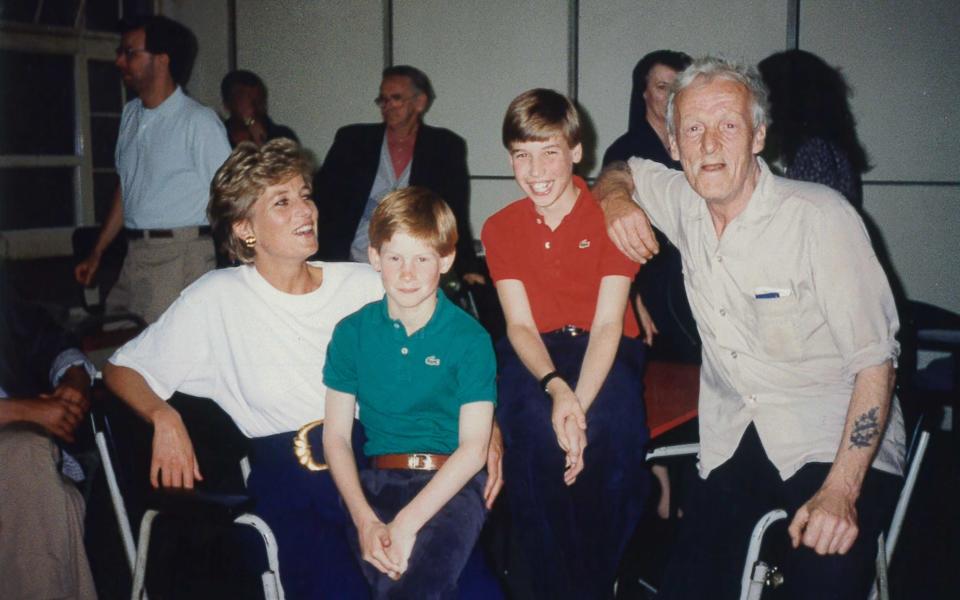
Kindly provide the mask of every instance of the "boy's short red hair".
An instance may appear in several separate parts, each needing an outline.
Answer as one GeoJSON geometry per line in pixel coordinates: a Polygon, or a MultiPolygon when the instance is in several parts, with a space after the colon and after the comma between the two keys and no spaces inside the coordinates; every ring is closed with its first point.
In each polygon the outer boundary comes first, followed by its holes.
{"type": "Polygon", "coordinates": [[[509,105],[503,122],[502,133],[503,145],[509,150],[514,142],[545,141],[556,135],[561,135],[572,149],[581,142],[581,127],[577,109],[567,97],[553,90],[541,88],[526,91],[515,98],[509,105]]]}
{"type": "Polygon", "coordinates": [[[438,195],[427,188],[413,186],[394,191],[385,196],[372,215],[369,227],[369,242],[371,247],[379,251],[380,247],[397,233],[402,232],[428,243],[442,258],[454,252],[458,238],[456,219],[451,209],[438,195]]]}

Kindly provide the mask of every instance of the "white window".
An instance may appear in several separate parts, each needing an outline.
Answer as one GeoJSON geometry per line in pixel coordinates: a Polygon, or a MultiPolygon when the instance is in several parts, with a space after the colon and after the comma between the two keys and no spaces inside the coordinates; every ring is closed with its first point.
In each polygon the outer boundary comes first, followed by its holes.
{"type": "Polygon", "coordinates": [[[109,207],[116,182],[113,156],[123,103],[128,99],[113,61],[120,37],[116,31],[119,19],[125,14],[150,14],[151,0],[8,0],[0,4],[0,204],[0,231],[5,241],[5,254],[11,258],[70,255],[70,235],[76,226],[100,223],[109,207]]]}

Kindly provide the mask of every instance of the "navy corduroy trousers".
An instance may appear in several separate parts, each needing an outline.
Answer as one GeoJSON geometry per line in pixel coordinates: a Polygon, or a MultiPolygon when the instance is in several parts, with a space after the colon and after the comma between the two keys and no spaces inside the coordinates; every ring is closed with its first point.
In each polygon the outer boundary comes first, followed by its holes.
{"type": "MultiPolygon", "coordinates": [[[[649,473],[643,461],[648,434],[642,395],[642,369],[646,349],[638,339],[622,338],[612,368],[587,414],[587,447],[584,454],[585,467],[574,484],[568,487],[563,482],[565,455],[559,446],[551,424],[552,403],[523,364],[506,338],[497,345],[499,368],[497,420],[504,434],[504,481],[511,518],[511,532],[529,564],[523,570],[529,574],[536,598],[586,600],[610,597],[624,547],[636,529],[650,484],[649,473]]],[[[575,388],[589,337],[547,334],[542,337],[555,366],[570,386],[575,388]]]]}

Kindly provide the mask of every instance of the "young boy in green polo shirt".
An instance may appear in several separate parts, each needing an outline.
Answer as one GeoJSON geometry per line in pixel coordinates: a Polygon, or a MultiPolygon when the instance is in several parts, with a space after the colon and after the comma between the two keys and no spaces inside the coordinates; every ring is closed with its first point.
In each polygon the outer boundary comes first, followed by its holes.
{"type": "Polygon", "coordinates": [[[457,234],[453,212],[434,192],[412,186],[387,195],[375,211],[370,222],[370,263],[381,273],[386,296],[342,320],[334,330],[323,373],[327,392],[323,442],[326,461],[357,530],[351,541],[375,597],[456,597],[457,580],[478,538],[485,516],[483,471],[494,411],[496,363],[490,338],[479,324],[438,292],[439,279],[453,264],[457,234]],[[358,472],[350,440],[356,404],[367,439],[363,449],[373,467],[358,472]]]}

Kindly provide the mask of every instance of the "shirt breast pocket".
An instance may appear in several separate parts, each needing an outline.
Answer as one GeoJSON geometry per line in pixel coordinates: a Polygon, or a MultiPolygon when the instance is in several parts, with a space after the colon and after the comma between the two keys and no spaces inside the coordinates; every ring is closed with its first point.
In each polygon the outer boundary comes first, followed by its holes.
{"type": "Polygon", "coordinates": [[[800,360],[802,356],[802,349],[799,331],[799,303],[795,295],[772,298],[754,298],[752,302],[755,312],[757,326],[756,330],[759,342],[764,352],[773,359],[787,362],[800,360]]]}

